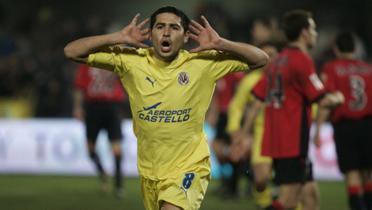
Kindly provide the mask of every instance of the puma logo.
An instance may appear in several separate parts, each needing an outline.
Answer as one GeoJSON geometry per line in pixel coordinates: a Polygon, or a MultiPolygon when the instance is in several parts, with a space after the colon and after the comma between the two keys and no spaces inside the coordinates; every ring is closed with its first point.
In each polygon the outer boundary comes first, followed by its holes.
{"type": "Polygon", "coordinates": [[[145,79],[150,82],[153,87],[154,87],[154,82],[155,84],[156,80],[153,80],[149,77],[147,75],[145,79]]]}

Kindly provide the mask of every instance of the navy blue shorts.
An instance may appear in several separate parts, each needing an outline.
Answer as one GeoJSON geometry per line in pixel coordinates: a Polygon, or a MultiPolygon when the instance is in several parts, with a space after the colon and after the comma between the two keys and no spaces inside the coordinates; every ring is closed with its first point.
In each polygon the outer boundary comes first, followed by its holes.
{"type": "Polygon", "coordinates": [[[351,170],[365,170],[372,169],[372,117],[368,117],[360,120],[343,120],[339,122],[333,124],[334,132],[334,136],[338,161],[339,168],[342,173],[345,173],[351,170]]]}
{"type": "Polygon", "coordinates": [[[99,132],[102,129],[106,130],[110,141],[121,140],[122,136],[121,126],[120,105],[119,103],[107,102],[85,102],[85,116],[86,134],[89,141],[95,143],[99,132]]]}
{"type": "Polygon", "coordinates": [[[275,174],[274,178],[274,182],[278,185],[287,184],[299,183],[303,184],[306,182],[313,181],[313,177],[312,164],[310,160],[308,158],[304,157],[296,157],[292,158],[274,158],[273,161],[273,166],[275,174]]]}

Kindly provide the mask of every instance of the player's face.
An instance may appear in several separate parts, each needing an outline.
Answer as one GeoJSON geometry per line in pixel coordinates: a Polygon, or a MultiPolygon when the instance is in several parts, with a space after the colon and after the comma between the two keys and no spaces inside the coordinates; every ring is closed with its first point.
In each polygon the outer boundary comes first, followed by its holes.
{"type": "Polygon", "coordinates": [[[308,48],[313,48],[315,45],[317,41],[318,34],[316,30],[316,25],[314,19],[310,18],[309,21],[309,28],[307,30],[307,40],[306,38],[308,48]]]}
{"type": "Polygon", "coordinates": [[[155,51],[155,55],[158,59],[169,62],[176,58],[180,50],[188,40],[188,33],[184,31],[184,29],[181,24],[181,18],[172,13],[161,13],[156,16],[156,20],[152,29],[151,33],[151,37],[152,41],[155,51]]]}

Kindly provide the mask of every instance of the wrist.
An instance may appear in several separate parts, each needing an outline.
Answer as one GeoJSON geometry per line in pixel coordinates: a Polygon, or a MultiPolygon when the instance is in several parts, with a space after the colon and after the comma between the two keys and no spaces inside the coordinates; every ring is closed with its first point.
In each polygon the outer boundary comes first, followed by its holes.
{"type": "Polygon", "coordinates": [[[116,32],[109,34],[109,36],[110,44],[113,45],[125,43],[125,41],[121,32],[116,32]]]}
{"type": "Polygon", "coordinates": [[[220,37],[219,38],[213,41],[214,47],[215,45],[215,50],[224,51],[228,50],[228,40],[224,38],[220,37]]]}

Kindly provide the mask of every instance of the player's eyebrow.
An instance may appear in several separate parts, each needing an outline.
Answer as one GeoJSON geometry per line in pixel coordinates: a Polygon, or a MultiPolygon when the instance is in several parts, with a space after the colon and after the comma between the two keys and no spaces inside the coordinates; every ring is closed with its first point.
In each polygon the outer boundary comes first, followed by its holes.
{"type": "Polygon", "coordinates": [[[181,24],[179,23],[168,23],[162,22],[158,22],[154,25],[156,26],[160,26],[158,25],[163,26],[164,26],[168,25],[172,27],[176,26],[177,27],[181,28],[181,24]]]}

